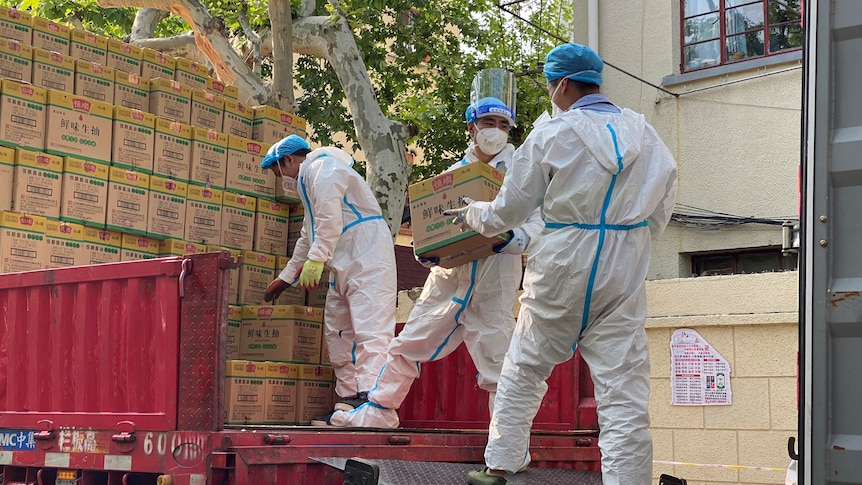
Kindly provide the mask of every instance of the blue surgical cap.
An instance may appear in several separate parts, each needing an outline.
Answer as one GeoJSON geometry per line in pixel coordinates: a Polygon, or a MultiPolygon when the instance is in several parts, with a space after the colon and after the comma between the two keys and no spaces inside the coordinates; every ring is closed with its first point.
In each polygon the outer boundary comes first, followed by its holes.
{"type": "Polygon", "coordinates": [[[572,80],[601,86],[602,82],[601,75],[604,63],[599,55],[587,46],[573,43],[568,43],[557,46],[548,53],[545,59],[544,73],[548,83],[564,77],[572,80]]]}
{"type": "Polygon", "coordinates": [[[465,118],[468,123],[474,123],[480,118],[493,115],[500,116],[507,119],[511,126],[515,126],[515,115],[514,111],[498,98],[492,97],[486,97],[478,100],[475,104],[471,104],[465,111],[465,118]]]}
{"type": "Polygon", "coordinates": [[[283,157],[294,154],[301,149],[310,149],[309,144],[302,138],[295,134],[284,138],[271,146],[262,160],[260,165],[261,169],[267,169],[283,157]]]}

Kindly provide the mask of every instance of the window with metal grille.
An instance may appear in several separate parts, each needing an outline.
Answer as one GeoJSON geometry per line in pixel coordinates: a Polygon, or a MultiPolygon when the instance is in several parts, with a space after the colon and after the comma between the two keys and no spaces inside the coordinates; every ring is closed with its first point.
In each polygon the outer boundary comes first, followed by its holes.
{"type": "Polygon", "coordinates": [[[768,248],[764,249],[691,255],[692,276],[707,276],[754,273],[790,271],[798,269],[798,255],[794,253],[783,253],[780,248],[768,248]]]}
{"type": "Polygon", "coordinates": [[[803,39],[802,24],[802,0],[682,0],[680,4],[681,24],[681,73],[744,61],[751,59],[764,57],[802,48],[803,39]]]}

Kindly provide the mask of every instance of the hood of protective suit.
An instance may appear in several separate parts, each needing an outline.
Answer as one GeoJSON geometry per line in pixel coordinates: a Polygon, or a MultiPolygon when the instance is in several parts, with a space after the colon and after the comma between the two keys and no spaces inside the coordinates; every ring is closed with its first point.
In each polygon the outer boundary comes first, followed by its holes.
{"type": "Polygon", "coordinates": [[[641,146],[646,125],[643,115],[624,108],[619,115],[611,115],[593,111],[576,109],[567,111],[561,116],[576,132],[587,148],[604,167],[612,173],[620,173],[635,162],[641,151],[641,146]]]}
{"type": "Polygon", "coordinates": [[[323,156],[330,156],[342,162],[351,167],[354,165],[354,159],[349,154],[336,147],[322,147],[312,151],[307,155],[306,160],[310,161],[323,156]]]}

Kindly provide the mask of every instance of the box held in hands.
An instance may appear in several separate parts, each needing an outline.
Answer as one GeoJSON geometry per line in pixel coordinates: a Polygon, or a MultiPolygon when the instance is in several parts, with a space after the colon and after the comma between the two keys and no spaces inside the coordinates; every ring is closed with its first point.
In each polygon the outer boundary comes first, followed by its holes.
{"type": "Polygon", "coordinates": [[[453,217],[442,215],[445,210],[462,207],[461,200],[465,196],[478,201],[491,201],[498,193],[503,180],[503,174],[483,162],[475,162],[412,185],[408,188],[415,255],[427,258],[439,258],[441,267],[450,268],[494,254],[493,248],[503,242],[500,237],[487,238],[473,231],[462,231],[459,225],[452,223],[453,217]]]}

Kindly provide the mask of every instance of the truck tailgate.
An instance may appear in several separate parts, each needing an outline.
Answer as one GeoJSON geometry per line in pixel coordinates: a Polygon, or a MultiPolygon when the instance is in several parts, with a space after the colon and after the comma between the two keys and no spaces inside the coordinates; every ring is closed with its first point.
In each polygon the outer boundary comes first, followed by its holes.
{"type": "Polygon", "coordinates": [[[180,429],[217,430],[221,420],[220,398],[223,369],[219,367],[219,332],[226,317],[211,300],[226,297],[226,283],[219,278],[218,265],[230,261],[218,254],[187,258],[170,258],[0,275],[0,422],[4,427],[51,431],[58,428],[118,429],[119,423],[130,422],[136,430],[165,431],[180,429]],[[182,401],[196,401],[192,415],[177,412],[182,401]]]}

